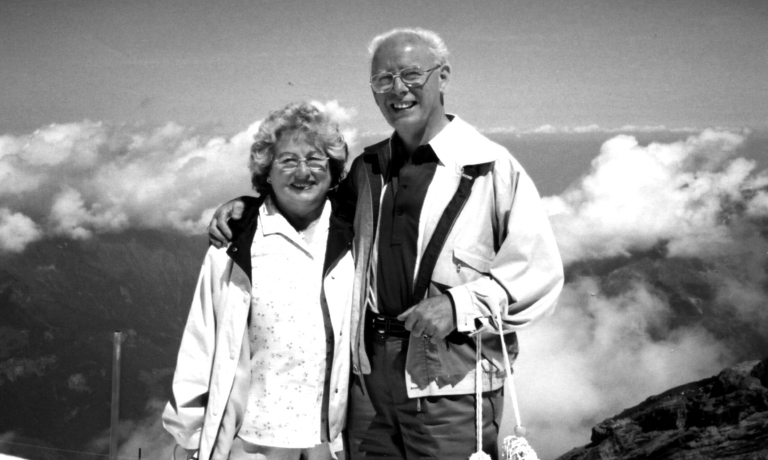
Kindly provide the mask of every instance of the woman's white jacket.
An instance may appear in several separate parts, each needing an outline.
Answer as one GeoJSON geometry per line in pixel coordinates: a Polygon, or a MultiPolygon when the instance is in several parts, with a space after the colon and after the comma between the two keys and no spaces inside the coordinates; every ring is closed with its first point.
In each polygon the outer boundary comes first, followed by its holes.
{"type": "MultiPolygon", "coordinates": [[[[211,247],[206,254],[180,347],[172,388],[172,396],[163,413],[163,424],[180,446],[190,451],[199,449],[199,460],[226,459],[244,414],[250,380],[250,354],[248,336],[248,318],[251,302],[251,248],[261,200],[255,199],[247,205],[242,219],[233,228],[233,241],[228,250],[211,247]]],[[[350,251],[352,235],[351,227],[332,216],[324,266],[323,293],[330,308],[324,314],[327,343],[327,362],[321,431],[323,440],[338,440],[345,423],[350,363],[350,303],[354,265],[350,251]]]]}

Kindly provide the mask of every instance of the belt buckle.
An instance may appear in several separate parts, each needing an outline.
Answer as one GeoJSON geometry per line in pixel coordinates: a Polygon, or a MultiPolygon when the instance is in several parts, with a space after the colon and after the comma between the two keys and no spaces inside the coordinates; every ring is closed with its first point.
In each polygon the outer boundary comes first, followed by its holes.
{"type": "Polygon", "coordinates": [[[389,331],[389,325],[385,317],[376,314],[373,318],[374,328],[378,333],[383,335],[387,335],[389,331]]]}

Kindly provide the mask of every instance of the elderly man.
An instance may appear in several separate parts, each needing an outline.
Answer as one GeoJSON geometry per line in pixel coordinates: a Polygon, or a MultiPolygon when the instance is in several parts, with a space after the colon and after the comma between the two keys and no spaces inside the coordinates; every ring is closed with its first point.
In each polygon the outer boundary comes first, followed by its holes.
{"type": "MultiPolygon", "coordinates": [[[[352,321],[353,380],[348,421],[349,454],[353,458],[468,458],[476,449],[476,348],[482,347],[482,449],[496,459],[496,444],[503,403],[504,365],[499,332],[501,328],[512,360],[518,354],[515,331],[552,311],[563,282],[562,264],[549,223],[532,180],[505,148],[489,140],[457,116],[446,114],[443,99],[451,74],[447,49],[438,34],[421,29],[396,29],[376,37],[371,44],[371,86],[376,105],[395,132],[390,138],[363,150],[336,194],[337,212],[354,223],[355,276],[352,321]],[[501,309],[502,326],[493,321],[494,309],[501,309]]],[[[213,244],[226,240],[226,217],[239,215],[241,204],[231,202],[219,209],[208,230],[213,244]]]]}

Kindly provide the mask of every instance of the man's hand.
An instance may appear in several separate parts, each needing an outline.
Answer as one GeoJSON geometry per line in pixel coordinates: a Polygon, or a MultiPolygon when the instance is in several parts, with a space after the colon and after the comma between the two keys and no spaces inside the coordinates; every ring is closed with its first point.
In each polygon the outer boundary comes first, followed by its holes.
{"type": "Polygon", "coordinates": [[[450,334],[456,327],[455,317],[452,302],[448,294],[444,294],[440,296],[427,298],[416,305],[410,308],[396,318],[405,322],[405,328],[417,336],[421,336],[425,338],[441,340],[450,334]]]}
{"type": "Polygon", "coordinates": [[[218,248],[226,246],[231,242],[232,234],[227,221],[229,218],[237,220],[241,218],[245,207],[244,201],[237,198],[222,205],[216,210],[208,227],[208,235],[210,244],[218,248]]]}

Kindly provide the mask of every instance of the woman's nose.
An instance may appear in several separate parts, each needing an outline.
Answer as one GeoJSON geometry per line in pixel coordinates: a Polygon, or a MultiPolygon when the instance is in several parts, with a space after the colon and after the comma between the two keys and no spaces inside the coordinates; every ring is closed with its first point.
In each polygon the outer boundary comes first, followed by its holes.
{"type": "Polygon", "coordinates": [[[310,175],[310,170],[308,166],[306,161],[300,161],[296,168],[295,174],[302,177],[306,177],[310,175]]]}

